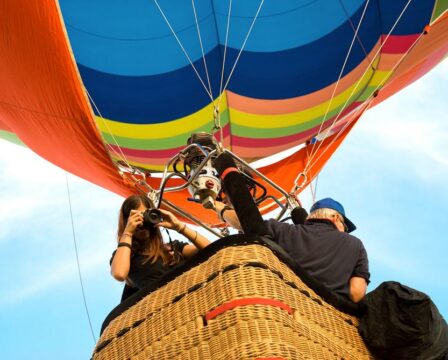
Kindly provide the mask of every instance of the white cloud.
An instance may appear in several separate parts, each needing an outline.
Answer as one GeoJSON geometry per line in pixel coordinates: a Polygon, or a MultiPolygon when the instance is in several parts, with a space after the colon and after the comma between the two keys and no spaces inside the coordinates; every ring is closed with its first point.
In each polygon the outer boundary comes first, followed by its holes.
{"type": "MultiPolygon", "coordinates": [[[[42,215],[45,217],[58,216],[62,214],[69,214],[69,206],[65,171],[60,169],[43,159],[38,157],[28,149],[0,140],[0,197],[2,205],[0,209],[0,217],[2,224],[0,231],[0,243],[14,231],[17,225],[23,223],[25,219],[32,219],[42,215]]],[[[68,174],[68,183],[71,195],[72,209],[76,215],[81,214],[86,211],[98,214],[98,220],[102,219],[100,213],[121,201],[119,196],[114,196],[109,192],[91,184],[86,186],[87,182],[75,176],[68,174]]]]}
{"type": "Polygon", "coordinates": [[[64,179],[63,172],[44,160],[39,158],[28,149],[4,141],[0,141],[0,197],[2,206],[0,208],[0,217],[2,225],[0,228],[0,242],[7,241],[11,234],[19,224],[25,224],[25,219],[32,218],[32,214],[36,214],[46,211],[47,207],[52,208],[57,200],[55,196],[55,190],[58,184],[63,184],[64,179]]]}
{"type": "MultiPolygon", "coordinates": [[[[0,199],[2,205],[0,209],[0,260],[3,270],[0,303],[4,305],[26,300],[59,286],[78,280],[78,273],[74,248],[65,172],[33,154],[30,150],[0,140],[0,199]]],[[[91,278],[100,272],[107,272],[110,254],[115,245],[115,230],[119,206],[122,198],[69,174],[68,181],[70,189],[71,205],[81,268],[83,276],[91,278]]]]}
{"type": "Polygon", "coordinates": [[[349,162],[360,163],[364,162],[371,166],[377,166],[378,175],[392,173],[398,176],[411,176],[428,184],[435,183],[441,183],[448,175],[448,122],[446,94],[446,86],[448,78],[448,62],[446,61],[434,69],[430,77],[423,78],[367,112],[361,119],[349,136],[357,139],[353,141],[347,140],[350,144],[350,157],[349,162]],[[442,85],[440,79],[446,79],[442,85]]]}
{"type": "MultiPolygon", "coordinates": [[[[382,272],[390,272],[396,274],[397,277],[400,277],[404,275],[415,278],[421,280],[427,280],[428,273],[423,272],[421,271],[422,267],[420,262],[417,256],[406,255],[400,254],[400,259],[398,262],[396,254],[384,251],[384,247],[381,248],[376,246],[369,246],[369,255],[370,259],[374,261],[376,268],[382,268],[382,272]]],[[[428,272],[432,272],[429,269],[428,272]]]]}
{"type": "MultiPolygon", "coordinates": [[[[69,285],[79,281],[78,271],[74,256],[68,257],[63,256],[56,262],[50,262],[46,261],[41,257],[37,256],[36,263],[27,264],[25,271],[20,272],[23,276],[16,277],[13,286],[9,286],[7,290],[2,295],[0,299],[0,306],[5,306],[28,300],[44,292],[61,285],[69,285]]],[[[87,277],[92,276],[106,267],[108,259],[105,255],[105,251],[97,251],[100,250],[96,247],[78,254],[80,258],[84,260],[81,265],[81,272],[84,282],[87,277]]]]}
{"type": "Polygon", "coordinates": [[[393,152],[399,153],[401,159],[416,164],[415,169],[422,167],[426,168],[425,164],[430,163],[441,166],[447,170],[448,164],[448,159],[446,155],[448,152],[448,123],[443,123],[439,121],[430,121],[411,119],[390,119],[395,115],[391,113],[390,117],[376,120],[369,123],[365,121],[359,128],[366,138],[376,138],[379,147],[378,151],[394,156],[393,152]]]}

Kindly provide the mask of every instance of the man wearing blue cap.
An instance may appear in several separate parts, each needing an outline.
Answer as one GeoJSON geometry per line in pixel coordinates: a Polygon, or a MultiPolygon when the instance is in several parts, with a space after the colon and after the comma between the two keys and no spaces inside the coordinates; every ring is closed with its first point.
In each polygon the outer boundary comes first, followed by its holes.
{"type": "MultiPolygon", "coordinates": [[[[361,240],[349,234],[357,228],[345,215],[345,210],[340,203],[330,198],[325,198],[318,201],[311,207],[309,215],[303,225],[296,225],[285,223],[272,219],[265,221],[268,233],[272,238],[276,242],[310,275],[334,292],[350,299],[354,302],[358,302],[364,297],[370,277],[367,254],[361,240]]],[[[216,211],[221,218],[235,228],[240,229],[238,218],[234,210],[216,201],[216,211]]]]}

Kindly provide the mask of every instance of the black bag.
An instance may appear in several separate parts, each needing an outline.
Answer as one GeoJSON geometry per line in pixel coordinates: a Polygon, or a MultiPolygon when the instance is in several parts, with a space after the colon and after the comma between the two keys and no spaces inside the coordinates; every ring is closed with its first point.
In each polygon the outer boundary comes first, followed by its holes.
{"type": "Polygon", "coordinates": [[[360,319],[359,331],[367,345],[375,355],[383,359],[404,360],[448,360],[448,328],[447,324],[430,298],[425,294],[396,282],[384,282],[376,289],[367,295],[363,301],[364,313],[360,319]]]}

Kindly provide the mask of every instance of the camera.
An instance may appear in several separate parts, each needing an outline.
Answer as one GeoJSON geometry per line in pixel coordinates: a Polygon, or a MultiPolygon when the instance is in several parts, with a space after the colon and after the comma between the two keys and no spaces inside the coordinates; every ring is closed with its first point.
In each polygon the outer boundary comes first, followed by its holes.
{"type": "Polygon", "coordinates": [[[157,209],[148,209],[143,212],[143,226],[147,228],[150,228],[156,225],[162,221],[163,221],[163,219],[161,211],[157,209]]]}

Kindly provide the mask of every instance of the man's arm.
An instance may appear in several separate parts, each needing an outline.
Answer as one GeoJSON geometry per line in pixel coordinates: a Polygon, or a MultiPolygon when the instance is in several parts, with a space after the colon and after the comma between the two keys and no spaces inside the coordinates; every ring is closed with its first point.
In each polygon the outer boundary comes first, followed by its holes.
{"type": "Polygon", "coordinates": [[[355,276],[350,278],[349,285],[349,294],[350,298],[353,302],[357,303],[361,300],[362,300],[366,293],[367,287],[367,283],[365,279],[361,277],[360,277],[355,276]]]}
{"type": "Polygon", "coordinates": [[[367,286],[370,281],[368,280],[370,279],[369,266],[367,253],[361,241],[360,244],[360,249],[358,259],[355,267],[351,277],[349,281],[349,295],[351,300],[356,303],[360,301],[365,295],[367,290],[367,286]]]}
{"type": "MultiPolygon", "coordinates": [[[[224,221],[234,228],[238,230],[242,230],[241,227],[239,220],[236,214],[235,210],[231,209],[227,210],[225,210],[222,214],[222,220],[224,221]]],[[[222,211],[226,205],[224,203],[217,201],[215,201],[215,210],[218,216],[219,218],[220,216],[222,211]]]]}

